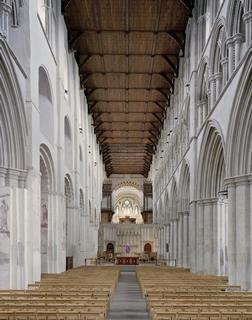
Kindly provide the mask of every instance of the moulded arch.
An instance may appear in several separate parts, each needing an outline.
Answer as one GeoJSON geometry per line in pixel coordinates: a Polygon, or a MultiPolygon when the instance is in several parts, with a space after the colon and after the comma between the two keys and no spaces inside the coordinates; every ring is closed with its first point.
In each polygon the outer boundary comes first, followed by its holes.
{"type": "Polygon", "coordinates": [[[244,9],[243,2],[240,0],[231,0],[228,7],[227,20],[227,33],[229,37],[230,37],[236,34],[241,34],[245,36],[245,27],[244,22],[242,17],[244,13],[244,9]]]}
{"type": "Polygon", "coordinates": [[[169,195],[168,190],[165,191],[164,202],[164,218],[165,222],[168,222],[170,218],[169,205],[169,195]]]}
{"type": "Polygon", "coordinates": [[[54,165],[50,150],[49,149],[47,145],[43,144],[41,144],[40,147],[40,156],[44,163],[46,167],[46,169],[48,173],[48,178],[50,182],[49,187],[49,191],[52,192],[55,190],[55,174],[54,165]]]}
{"type": "Polygon", "coordinates": [[[66,207],[68,208],[73,206],[74,198],[74,194],[72,180],[69,174],[66,174],[65,177],[64,181],[65,183],[65,191],[66,203],[66,207]]]}
{"type": "Polygon", "coordinates": [[[171,217],[172,219],[177,218],[178,210],[178,193],[176,180],[173,177],[172,181],[170,193],[170,207],[171,217]]]}
{"type": "Polygon", "coordinates": [[[236,90],[235,99],[233,103],[227,134],[227,143],[226,154],[228,155],[227,162],[227,167],[228,177],[251,173],[252,171],[252,94],[251,90],[252,76],[252,54],[251,50],[244,65],[244,66],[238,86],[236,90]]]}
{"type": "Polygon", "coordinates": [[[1,55],[0,64],[0,166],[24,170],[26,169],[26,152],[25,150],[28,132],[26,118],[24,104],[18,81],[14,70],[11,57],[5,43],[0,38],[0,57],[1,55]]]}
{"type": "Polygon", "coordinates": [[[188,162],[185,160],[183,160],[181,169],[180,173],[179,184],[178,192],[180,201],[179,204],[179,211],[182,212],[189,211],[190,195],[190,171],[188,162]]]}
{"type": "Polygon", "coordinates": [[[204,131],[202,143],[201,143],[199,160],[198,171],[197,187],[198,193],[199,198],[203,199],[216,198],[219,191],[223,191],[224,185],[224,179],[226,175],[225,155],[224,151],[225,147],[223,136],[219,124],[215,121],[209,121],[204,131]]]}
{"type": "Polygon", "coordinates": [[[213,34],[211,44],[210,56],[209,61],[209,66],[210,74],[213,74],[217,72],[221,72],[220,67],[221,69],[221,60],[225,57],[227,57],[226,36],[226,22],[224,17],[220,17],[222,18],[217,19],[215,23],[215,25],[213,29],[213,34]]]}

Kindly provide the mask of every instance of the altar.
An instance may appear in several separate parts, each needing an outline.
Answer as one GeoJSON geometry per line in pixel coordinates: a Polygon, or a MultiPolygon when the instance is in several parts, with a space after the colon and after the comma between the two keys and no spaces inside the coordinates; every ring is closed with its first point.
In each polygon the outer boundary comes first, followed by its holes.
{"type": "Polygon", "coordinates": [[[124,256],[118,256],[120,257],[116,257],[116,264],[119,265],[138,265],[139,263],[139,257],[132,257],[128,256],[122,257],[124,256]]]}

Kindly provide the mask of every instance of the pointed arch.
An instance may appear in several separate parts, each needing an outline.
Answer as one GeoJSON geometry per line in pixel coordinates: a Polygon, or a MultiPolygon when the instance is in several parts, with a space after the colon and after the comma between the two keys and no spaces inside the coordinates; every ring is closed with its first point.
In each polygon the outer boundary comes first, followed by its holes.
{"type": "Polygon", "coordinates": [[[28,132],[25,111],[24,104],[19,85],[13,66],[12,59],[7,48],[5,43],[0,39],[0,117],[0,167],[10,168],[24,170],[26,169],[26,154],[25,149],[27,141],[27,136],[28,132]]]}
{"type": "Polygon", "coordinates": [[[232,108],[227,137],[227,148],[226,152],[228,156],[227,163],[228,173],[228,177],[237,176],[252,173],[252,102],[252,95],[251,91],[252,75],[252,53],[251,51],[245,63],[241,78],[236,91],[235,98],[232,108]]]}
{"type": "Polygon", "coordinates": [[[176,180],[173,178],[171,187],[170,196],[170,207],[171,217],[172,219],[176,219],[178,214],[178,193],[176,180]]]}
{"type": "Polygon", "coordinates": [[[207,126],[204,132],[203,139],[200,150],[200,154],[198,170],[198,180],[197,185],[198,191],[198,195],[200,199],[206,199],[215,198],[218,196],[218,192],[223,191],[224,187],[224,179],[226,175],[226,170],[224,148],[224,141],[219,124],[215,121],[210,121],[207,126]]]}
{"type": "Polygon", "coordinates": [[[228,7],[227,20],[227,33],[229,37],[231,37],[237,34],[243,35],[243,40],[245,40],[245,25],[243,19],[244,12],[244,8],[243,1],[239,0],[231,0],[228,7]]]}
{"type": "Polygon", "coordinates": [[[180,201],[179,202],[179,211],[182,212],[189,212],[190,198],[190,172],[188,162],[185,160],[183,160],[180,174],[179,183],[179,188],[178,192],[180,201]]]}
{"type": "Polygon", "coordinates": [[[222,71],[221,62],[223,59],[227,57],[226,36],[226,30],[224,17],[220,19],[218,19],[216,23],[213,31],[213,35],[211,44],[210,59],[210,72],[211,74],[215,74],[216,72],[220,72],[222,71]]]}
{"type": "Polygon", "coordinates": [[[167,223],[168,223],[168,222],[170,218],[169,203],[169,195],[167,190],[165,191],[164,202],[164,222],[167,223]]]}

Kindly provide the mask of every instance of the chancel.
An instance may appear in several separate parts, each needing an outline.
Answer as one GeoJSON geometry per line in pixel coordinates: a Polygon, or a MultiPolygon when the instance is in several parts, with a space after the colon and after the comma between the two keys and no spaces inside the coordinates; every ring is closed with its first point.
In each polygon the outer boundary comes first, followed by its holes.
{"type": "Polygon", "coordinates": [[[252,60],[252,0],[0,0],[0,319],[17,320],[130,319],[209,320],[252,319],[252,60]]]}

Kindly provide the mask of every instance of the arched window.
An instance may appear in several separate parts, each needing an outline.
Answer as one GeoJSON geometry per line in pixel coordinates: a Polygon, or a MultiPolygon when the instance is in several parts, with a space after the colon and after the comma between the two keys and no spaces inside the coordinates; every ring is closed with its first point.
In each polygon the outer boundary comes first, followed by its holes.
{"type": "Polygon", "coordinates": [[[47,74],[44,68],[40,66],[39,71],[39,99],[40,121],[40,130],[42,134],[46,137],[49,142],[53,145],[54,141],[54,114],[53,109],[52,96],[50,84],[47,74]]]}
{"type": "Polygon", "coordinates": [[[38,15],[40,20],[46,36],[54,52],[55,48],[55,20],[56,20],[55,16],[57,1],[53,0],[37,0],[38,8],[38,15]]]}
{"type": "Polygon", "coordinates": [[[203,60],[201,67],[199,68],[198,85],[198,113],[197,117],[198,127],[199,129],[201,127],[209,112],[209,108],[208,93],[209,90],[208,85],[208,69],[207,62],[203,60]]]}
{"type": "Polygon", "coordinates": [[[226,31],[224,25],[224,21],[220,20],[217,22],[212,41],[210,57],[210,81],[211,103],[211,108],[213,107],[217,99],[221,93],[223,88],[227,81],[229,76],[228,69],[228,53],[226,43],[226,31]]]}

